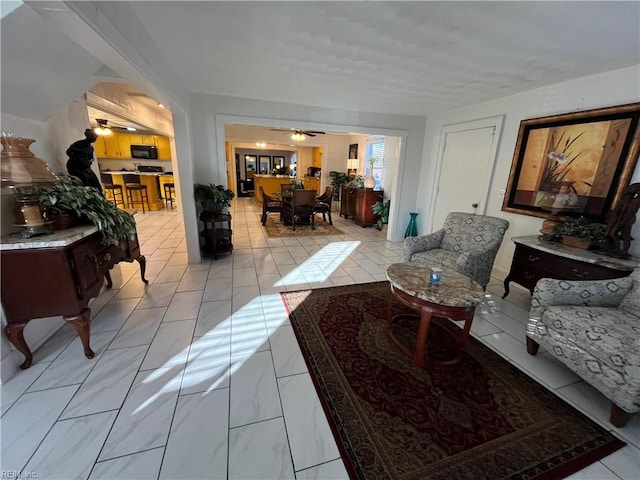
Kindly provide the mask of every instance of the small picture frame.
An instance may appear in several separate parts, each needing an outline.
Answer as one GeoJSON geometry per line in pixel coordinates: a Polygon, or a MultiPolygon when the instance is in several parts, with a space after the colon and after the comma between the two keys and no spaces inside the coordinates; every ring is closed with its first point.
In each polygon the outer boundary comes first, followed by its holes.
{"type": "Polygon", "coordinates": [[[348,159],[357,159],[358,157],[358,144],[350,144],[349,147],[348,159]]]}

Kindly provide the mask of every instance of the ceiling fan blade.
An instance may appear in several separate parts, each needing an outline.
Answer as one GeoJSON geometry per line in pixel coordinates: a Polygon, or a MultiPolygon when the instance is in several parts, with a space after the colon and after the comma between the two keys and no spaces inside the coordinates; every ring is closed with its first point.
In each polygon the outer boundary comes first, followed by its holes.
{"type": "Polygon", "coordinates": [[[310,132],[303,132],[304,135],[311,137],[315,137],[316,135],[310,132]]]}
{"type": "Polygon", "coordinates": [[[325,132],[319,131],[305,131],[302,133],[307,134],[325,134],[325,132]]]}

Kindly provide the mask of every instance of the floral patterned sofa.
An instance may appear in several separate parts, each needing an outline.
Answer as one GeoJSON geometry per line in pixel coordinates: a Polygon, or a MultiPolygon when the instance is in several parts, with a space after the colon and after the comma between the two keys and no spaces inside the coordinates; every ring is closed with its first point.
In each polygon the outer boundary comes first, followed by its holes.
{"type": "Polygon", "coordinates": [[[485,288],[489,281],[493,264],[504,235],[509,226],[509,222],[499,218],[460,212],[452,212],[447,215],[442,229],[428,235],[405,238],[403,248],[403,261],[416,263],[423,266],[454,270],[473,279],[485,288]]]}
{"type": "Polygon", "coordinates": [[[610,421],[614,426],[621,427],[626,423],[631,413],[640,411],[640,267],[628,277],[609,280],[585,281],[570,281],[550,279],[539,279],[534,291],[527,330],[527,351],[534,356],[541,344],[560,361],[612,401],[610,421]]]}

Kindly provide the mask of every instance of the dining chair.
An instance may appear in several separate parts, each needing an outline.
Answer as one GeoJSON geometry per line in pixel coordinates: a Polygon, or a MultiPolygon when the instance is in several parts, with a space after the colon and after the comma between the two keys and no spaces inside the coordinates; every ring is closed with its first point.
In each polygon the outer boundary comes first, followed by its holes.
{"type": "Polygon", "coordinates": [[[333,192],[334,194],[334,187],[327,186],[323,194],[317,197],[315,202],[314,213],[322,213],[323,219],[326,223],[326,216],[328,215],[330,225],[332,225],[331,211],[333,192]]]}
{"type": "Polygon", "coordinates": [[[307,223],[311,225],[312,230],[315,229],[314,220],[316,194],[316,190],[306,190],[294,189],[290,200],[284,200],[284,212],[285,222],[291,225],[294,232],[296,224],[307,223]]]}
{"type": "Polygon", "coordinates": [[[275,197],[270,196],[264,193],[264,190],[262,186],[259,186],[259,189],[262,200],[262,211],[261,222],[264,227],[266,223],[268,213],[278,213],[282,216],[284,209],[283,201],[275,197]]]}

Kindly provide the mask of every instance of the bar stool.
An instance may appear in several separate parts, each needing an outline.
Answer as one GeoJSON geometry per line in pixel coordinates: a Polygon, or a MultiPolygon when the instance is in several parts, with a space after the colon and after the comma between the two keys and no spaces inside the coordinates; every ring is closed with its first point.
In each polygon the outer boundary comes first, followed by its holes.
{"type": "Polygon", "coordinates": [[[170,204],[172,210],[173,207],[173,201],[175,193],[175,184],[173,183],[165,183],[164,186],[164,196],[165,206],[168,201],[170,204]]]}
{"type": "Polygon", "coordinates": [[[145,213],[145,203],[146,201],[147,210],[150,210],[150,206],[146,186],[140,183],[140,176],[133,174],[124,174],[123,177],[125,184],[127,199],[130,208],[138,204],[142,207],[143,213],[145,213]]]}
{"type": "Polygon", "coordinates": [[[113,183],[113,179],[111,174],[107,174],[101,173],[101,179],[105,193],[105,197],[110,201],[117,207],[120,202],[124,208],[125,207],[125,203],[122,185],[116,184],[113,183]]]}

